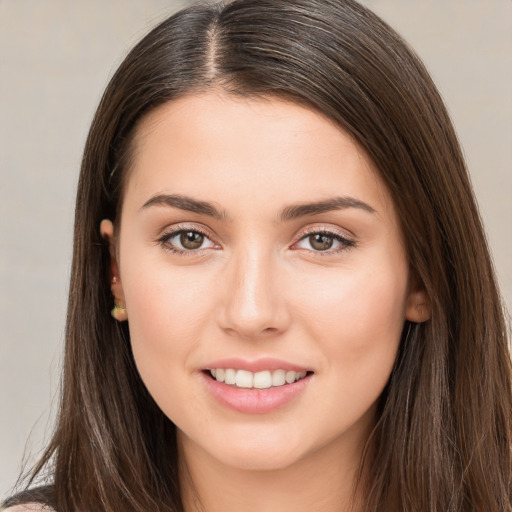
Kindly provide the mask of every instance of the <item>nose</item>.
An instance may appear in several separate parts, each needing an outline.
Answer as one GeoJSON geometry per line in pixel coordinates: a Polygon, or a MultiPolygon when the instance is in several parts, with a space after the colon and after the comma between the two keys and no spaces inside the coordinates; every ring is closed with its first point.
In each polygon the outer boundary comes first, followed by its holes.
{"type": "Polygon", "coordinates": [[[289,325],[290,317],[285,297],[286,291],[279,272],[278,264],[272,254],[248,249],[231,258],[225,275],[226,279],[223,288],[223,301],[218,313],[219,324],[221,328],[230,334],[249,339],[263,338],[276,335],[285,331],[289,325]]]}

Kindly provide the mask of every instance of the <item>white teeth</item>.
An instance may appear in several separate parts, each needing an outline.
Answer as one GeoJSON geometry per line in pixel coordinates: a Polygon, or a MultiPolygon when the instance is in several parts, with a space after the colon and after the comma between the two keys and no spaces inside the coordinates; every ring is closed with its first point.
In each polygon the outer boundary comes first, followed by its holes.
{"type": "Polygon", "coordinates": [[[273,372],[272,377],[272,385],[275,386],[281,386],[285,384],[286,382],[285,375],[286,377],[286,371],[284,370],[277,370],[273,372]]]}
{"type": "Polygon", "coordinates": [[[236,373],[234,369],[226,369],[225,372],[225,378],[224,382],[227,384],[232,385],[236,383],[236,373]]]}
{"type": "Polygon", "coordinates": [[[254,374],[253,381],[253,387],[259,389],[264,389],[272,387],[272,376],[270,371],[262,371],[254,374]]]}
{"type": "Polygon", "coordinates": [[[237,387],[246,388],[252,388],[253,386],[253,373],[245,370],[237,370],[236,373],[236,379],[235,383],[237,387]]]}
{"type": "Polygon", "coordinates": [[[272,371],[268,370],[253,373],[246,370],[224,369],[210,369],[210,373],[215,380],[242,388],[269,389],[267,388],[281,386],[287,384],[291,384],[307,376],[307,371],[297,372],[280,369],[272,371]]]}
{"type": "Polygon", "coordinates": [[[292,371],[287,371],[286,374],[285,379],[288,384],[295,382],[296,378],[296,372],[292,371]]]}

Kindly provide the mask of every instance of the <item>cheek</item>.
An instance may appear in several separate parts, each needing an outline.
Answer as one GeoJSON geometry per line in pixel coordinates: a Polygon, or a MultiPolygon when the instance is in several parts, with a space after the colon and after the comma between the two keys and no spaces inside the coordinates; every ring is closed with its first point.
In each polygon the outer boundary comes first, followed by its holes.
{"type": "Polygon", "coordinates": [[[165,345],[172,347],[176,344],[170,343],[173,339],[186,340],[193,335],[194,328],[198,326],[212,306],[210,302],[213,280],[207,271],[202,271],[192,267],[179,267],[173,268],[167,261],[154,261],[138,264],[135,258],[133,264],[125,266],[126,273],[129,277],[129,281],[123,283],[132,337],[145,343],[155,343],[159,341],[166,341],[165,345]]]}
{"type": "MultiPolygon", "coordinates": [[[[126,275],[131,277],[124,285],[126,304],[128,312],[131,343],[135,361],[140,374],[150,393],[164,410],[168,410],[176,392],[186,392],[183,377],[188,368],[189,355],[201,341],[201,334],[212,307],[208,288],[213,285],[199,272],[190,270],[170,272],[168,266],[148,265],[149,271],[139,270],[130,272],[129,265],[125,265],[126,275]]],[[[133,266],[142,269],[140,265],[133,266]]]]}
{"type": "Polygon", "coordinates": [[[366,418],[374,414],[374,406],[388,381],[395,362],[405,318],[405,305],[406,283],[402,276],[394,273],[355,272],[336,285],[332,282],[322,293],[312,294],[309,299],[310,308],[315,308],[315,314],[310,317],[310,337],[316,340],[318,348],[322,351],[324,358],[323,374],[327,377],[326,389],[338,392],[328,391],[321,396],[325,410],[330,410],[336,419],[333,423],[333,430],[335,434],[341,425],[347,428],[358,423],[359,419],[366,418]]]}
{"type": "Polygon", "coordinates": [[[345,334],[356,333],[362,330],[376,329],[384,332],[396,326],[397,322],[404,324],[407,283],[406,274],[389,268],[385,269],[381,267],[376,270],[348,270],[317,280],[313,274],[308,282],[301,281],[304,286],[303,293],[294,295],[303,300],[301,306],[303,314],[318,319],[319,323],[327,328],[334,328],[345,334]],[[309,290],[306,295],[304,290],[309,290]]]}
{"type": "Polygon", "coordinates": [[[298,315],[311,338],[317,340],[319,346],[329,358],[328,366],[336,368],[338,377],[364,385],[365,381],[381,382],[376,386],[383,386],[387,380],[395,359],[405,319],[405,310],[407,286],[407,272],[405,263],[393,266],[382,266],[369,270],[364,269],[360,270],[353,269],[323,281],[322,286],[318,286],[319,281],[312,280],[308,288],[309,292],[302,303],[298,315]]]}

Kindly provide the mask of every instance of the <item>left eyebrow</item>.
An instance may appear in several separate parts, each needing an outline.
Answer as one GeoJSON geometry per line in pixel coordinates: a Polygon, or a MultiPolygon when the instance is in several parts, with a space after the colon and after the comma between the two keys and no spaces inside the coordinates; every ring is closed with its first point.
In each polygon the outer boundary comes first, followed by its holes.
{"type": "Polygon", "coordinates": [[[209,216],[221,220],[228,220],[228,216],[226,212],[215,207],[213,203],[197,200],[187,196],[179,195],[174,195],[160,194],[150,198],[141,208],[141,210],[154,206],[166,206],[209,216]]]}
{"type": "Polygon", "coordinates": [[[286,207],[282,212],[280,218],[283,222],[306,216],[310,216],[337,210],[340,210],[350,208],[357,208],[372,214],[376,212],[375,209],[365,202],[349,196],[338,196],[321,201],[310,203],[303,203],[286,207]]]}

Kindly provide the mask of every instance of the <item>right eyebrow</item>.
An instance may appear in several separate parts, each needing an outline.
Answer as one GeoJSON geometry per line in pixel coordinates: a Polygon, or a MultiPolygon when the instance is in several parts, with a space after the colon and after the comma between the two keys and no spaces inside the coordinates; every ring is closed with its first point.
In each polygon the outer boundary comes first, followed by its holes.
{"type": "Polygon", "coordinates": [[[311,203],[305,203],[289,206],[284,209],[281,215],[281,221],[287,221],[305,216],[312,216],[332,211],[353,208],[357,208],[372,214],[376,212],[374,208],[368,204],[356,198],[348,196],[336,196],[325,200],[311,203]]]}
{"type": "Polygon", "coordinates": [[[175,208],[200,214],[207,215],[220,220],[229,220],[229,217],[226,211],[218,209],[213,203],[197,200],[187,196],[174,194],[159,194],[152,197],[141,206],[141,210],[154,206],[166,206],[175,208]]]}

